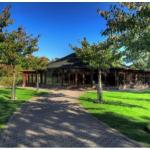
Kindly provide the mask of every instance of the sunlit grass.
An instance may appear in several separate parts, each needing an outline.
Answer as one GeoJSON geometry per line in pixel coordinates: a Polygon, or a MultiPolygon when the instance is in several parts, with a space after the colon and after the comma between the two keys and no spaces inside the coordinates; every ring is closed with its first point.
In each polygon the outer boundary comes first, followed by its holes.
{"type": "Polygon", "coordinates": [[[87,92],[83,95],[80,97],[80,101],[84,108],[86,108],[88,111],[99,119],[107,124],[112,127],[117,129],[122,133],[129,137],[130,138],[143,143],[146,145],[144,146],[150,146],[150,133],[145,129],[148,124],[150,124],[150,91],[136,92],[127,91],[122,92],[118,91],[105,91],[104,94],[104,100],[105,100],[103,104],[97,104],[92,102],[97,99],[96,98],[96,92],[87,92]]]}
{"type": "Polygon", "coordinates": [[[17,108],[18,108],[25,102],[35,96],[38,96],[42,94],[44,94],[47,92],[37,92],[36,90],[26,89],[18,88],[16,91],[16,99],[15,101],[10,99],[10,96],[11,90],[9,89],[0,88],[0,129],[6,128],[5,127],[5,126],[8,120],[13,113],[14,112],[15,112],[17,108]]]}

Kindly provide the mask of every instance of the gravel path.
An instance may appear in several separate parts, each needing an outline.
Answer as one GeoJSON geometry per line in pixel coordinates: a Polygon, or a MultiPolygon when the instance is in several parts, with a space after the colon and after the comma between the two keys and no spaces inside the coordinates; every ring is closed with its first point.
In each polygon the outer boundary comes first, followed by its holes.
{"type": "Polygon", "coordinates": [[[83,91],[56,90],[52,90],[53,93],[48,96],[38,98],[38,99],[27,103],[23,105],[21,109],[12,116],[8,123],[8,128],[2,135],[0,139],[0,147],[138,147],[139,145],[131,140],[130,140],[116,131],[116,130],[112,129],[87,113],[84,109],[80,107],[78,103],[77,98],[83,91]]]}

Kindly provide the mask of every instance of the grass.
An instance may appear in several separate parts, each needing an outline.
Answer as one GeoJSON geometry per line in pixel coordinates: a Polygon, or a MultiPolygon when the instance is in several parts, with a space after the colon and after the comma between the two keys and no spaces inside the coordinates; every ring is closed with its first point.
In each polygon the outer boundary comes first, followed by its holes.
{"type": "Polygon", "coordinates": [[[140,142],[144,144],[144,146],[150,146],[150,134],[146,129],[146,128],[150,122],[150,91],[133,92],[129,91],[104,91],[104,103],[102,104],[93,103],[93,101],[96,100],[96,96],[97,98],[96,92],[87,92],[83,94],[80,98],[81,105],[85,108],[93,115],[110,126],[114,128],[115,128],[128,137],[132,139],[140,142]]]}
{"type": "Polygon", "coordinates": [[[44,94],[47,92],[38,92],[34,90],[29,89],[25,89],[19,88],[16,90],[16,94],[17,100],[14,101],[10,99],[10,94],[11,90],[9,89],[0,88],[0,130],[4,128],[5,128],[7,122],[10,117],[16,110],[18,108],[25,102],[35,96],[38,96],[42,94],[44,94]]]}

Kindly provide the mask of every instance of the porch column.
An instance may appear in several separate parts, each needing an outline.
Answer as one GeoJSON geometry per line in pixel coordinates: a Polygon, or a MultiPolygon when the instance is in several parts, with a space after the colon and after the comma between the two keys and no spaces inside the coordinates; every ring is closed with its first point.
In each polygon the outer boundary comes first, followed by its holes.
{"type": "Polygon", "coordinates": [[[33,73],[33,84],[35,84],[35,73],[33,73]]]}
{"type": "Polygon", "coordinates": [[[138,78],[138,74],[136,72],[135,78],[135,82],[137,82],[138,78]]]}
{"type": "Polygon", "coordinates": [[[23,80],[22,87],[25,87],[26,85],[26,75],[27,74],[23,73],[23,80]]]}
{"type": "Polygon", "coordinates": [[[107,73],[105,71],[104,74],[105,86],[107,86],[107,73]]]}
{"type": "Polygon", "coordinates": [[[37,83],[37,73],[35,73],[35,83],[37,83]]]}
{"type": "Polygon", "coordinates": [[[78,85],[78,75],[79,74],[75,73],[75,85],[78,85]]]}
{"type": "Polygon", "coordinates": [[[47,82],[47,73],[45,71],[44,76],[44,83],[46,86],[47,82]]]}
{"type": "Polygon", "coordinates": [[[40,83],[43,84],[43,72],[41,72],[40,75],[40,83]]]}
{"type": "Polygon", "coordinates": [[[85,75],[86,74],[82,73],[82,83],[84,86],[85,82],[85,75]]]}
{"type": "Polygon", "coordinates": [[[33,72],[31,75],[31,82],[33,85],[33,72]]]}
{"type": "Polygon", "coordinates": [[[91,82],[91,86],[93,86],[93,71],[91,71],[90,76],[91,82]]]}
{"type": "Polygon", "coordinates": [[[124,84],[123,87],[126,88],[126,81],[125,83],[126,77],[126,72],[124,72],[124,76],[123,83],[124,84]]]}
{"type": "Polygon", "coordinates": [[[26,77],[26,83],[29,84],[29,74],[27,72],[26,77]]]}
{"type": "Polygon", "coordinates": [[[59,72],[57,72],[57,78],[56,76],[57,80],[57,84],[59,84],[59,72]]]}
{"type": "Polygon", "coordinates": [[[146,85],[146,73],[144,71],[144,85],[146,85]]]}
{"type": "Polygon", "coordinates": [[[115,83],[118,88],[119,85],[119,81],[118,83],[119,80],[118,73],[115,69],[115,83]]]}
{"type": "Polygon", "coordinates": [[[68,73],[68,85],[72,84],[71,83],[70,78],[70,73],[68,73]]]}
{"type": "Polygon", "coordinates": [[[63,69],[61,72],[61,81],[62,79],[61,83],[62,81],[62,87],[64,83],[64,78],[63,69]]]}

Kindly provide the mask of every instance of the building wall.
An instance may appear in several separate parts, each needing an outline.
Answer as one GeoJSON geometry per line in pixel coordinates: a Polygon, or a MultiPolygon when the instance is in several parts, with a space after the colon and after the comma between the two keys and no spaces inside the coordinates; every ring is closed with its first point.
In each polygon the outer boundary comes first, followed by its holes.
{"type": "MultiPolygon", "coordinates": [[[[74,69],[69,68],[71,69],[54,69],[48,70],[45,72],[40,72],[39,75],[40,86],[45,87],[59,86],[68,87],[90,87],[95,86],[98,82],[98,73],[96,70],[82,69],[78,69],[72,68],[74,69]]],[[[109,69],[111,70],[103,71],[102,75],[102,79],[103,87],[109,87],[122,89],[129,88],[145,88],[150,86],[150,72],[145,72],[132,70],[114,69],[109,69]]],[[[37,76],[35,72],[25,72],[24,75],[26,86],[36,86],[37,76]]]]}

